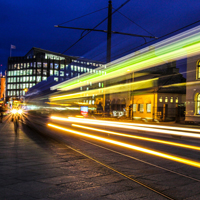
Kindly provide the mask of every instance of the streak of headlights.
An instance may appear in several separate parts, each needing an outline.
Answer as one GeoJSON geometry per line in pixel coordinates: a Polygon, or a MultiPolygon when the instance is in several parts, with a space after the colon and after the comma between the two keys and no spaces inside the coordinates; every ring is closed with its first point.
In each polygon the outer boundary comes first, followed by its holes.
{"type": "Polygon", "coordinates": [[[189,137],[196,138],[200,138],[200,136],[199,134],[183,132],[179,131],[180,132],[175,131],[159,129],[151,128],[142,127],[134,126],[134,124],[131,126],[115,123],[108,121],[95,120],[83,119],[79,119],[71,117],[67,118],[58,117],[54,116],[51,116],[51,119],[62,121],[74,122],[79,123],[89,124],[100,125],[114,127],[124,128],[129,129],[143,131],[158,133],[164,134],[175,135],[189,137]]]}
{"type": "Polygon", "coordinates": [[[49,123],[48,126],[64,131],[68,132],[81,136],[88,138],[94,139],[100,141],[107,143],[134,150],[139,151],[145,153],[163,158],[174,161],[184,164],[199,168],[200,168],[200,162],[198,162],[191,160],[179,157],[164,153],[152,150],[137,146],[129,144],[122,142],[117,141],[105,138],[93,135],[88,134],[83,132],[73,130],[63,127],[52,124],[49,123]]]}
{"type": "Polygon", "coordinates": [[[155,139],[144,137],[133,135],[121,133],[117,132],[109,131],[101,129],[100,129],[89,127],[73,124],[72,125],[72,126],[81,128],[89,130],[97,131],[98,132],[110,134],[120,136],[136,139],[148,141],[153,142],[169,145],[180,147],[187,148],[195,150],[200,150],[200,147],[196,146],[188,145],[179,143],[171,142],[166,141],[162,140],[155,139]]]}

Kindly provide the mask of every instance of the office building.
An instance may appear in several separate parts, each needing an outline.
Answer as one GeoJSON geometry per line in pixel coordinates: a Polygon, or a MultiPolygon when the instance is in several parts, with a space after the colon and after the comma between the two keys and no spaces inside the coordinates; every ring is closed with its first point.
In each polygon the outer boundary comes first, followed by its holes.
{"type": "Polygon", "coordinates": [[[7,82],[7,89],[6,94],[7,98],[12,97],[13,99],[17,99],[25,95],[25,91],[42,81],[47,80],[47,77],[52,76],[54,77],[54,80],[58,82],[67,80],[74,77],[78,76],[86,72],[91,72],[96,68],[103,65],[103,63],[97,61],[93,61],[73,56],[69,56],[33,47],[25,56],[19,57],[8,57],[7,82]]]}

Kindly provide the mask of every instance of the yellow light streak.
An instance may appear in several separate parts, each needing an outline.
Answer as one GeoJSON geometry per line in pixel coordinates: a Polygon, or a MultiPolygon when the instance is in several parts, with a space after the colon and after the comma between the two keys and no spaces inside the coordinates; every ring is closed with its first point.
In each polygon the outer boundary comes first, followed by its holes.
{"type": "Polygon", "coordinates": [[[120,84],[116,85],[102,88],[100,90],[99,88],[97,89],[89,90],[81,92],[74,93],[70,94],[66,94],[55,96],[50,97],[51,102],[52,101],[68,99],[76,98],[87,97],[97,95],[107,94],[112,93],[117,93],[121,92],[130,91],[138,89],[144,89],[153,87],[155,85],[155,81],[159,80],[157,79],[159,78],[154,78],[152,79],[135,82],[122,84],[120,84]]]}
{"type": "Polygon", "coordinates": [[[158,133],[173,135],[183,136],[188,137],[196,138],[200,138],[200,136],[199,134],[183,132],[182,131],[176,132],[178,131],[165,130],[161,129],[149,128],[144,127],[132,126],[125,125],[114,123],[116,124],[111,123],[108,121],[95,120],[83,119],[79,119],[71,117],[67,118],[58,117],[54,116],[51,116],[51,119],[63,121],[73,122],[89,124],[99,125],[115,127],[130,129],[135,130],[151,132],[158,133]]]}
{"type": "Polygon", "coordinates": [[[163,158],[174,161],[184,164],[189,165],[191,166],[200,168],[200,162],[198,162],[191,160],[179,157],[164,153],[152,150],[137,146],[129,144],[122,142],[117,141],[105,138],[93,135],[91,135],[86,133],[73,130],[59,126],[52,124],[49,123],[48,126],[64,131],[68,132],[81,136],[97,140],[111,144],[117,145],[118,146],[123,147],[134,150],[139,151],[145,153],[163,158]]]}
{"type": "MultiPolygon", "coordinates": [[[[165,129],[176,130],[180,131],[195,132],[200,133],[200,129],[189,128],[183,127],[185,128],[178,127],[174,127],[159,125],[143,124],[138,123],[134,123],[130,124],[132,123],[116,122],[101,120],[85,119],[87,121],[95,122],[99,121],[101,123],[119,124],[129,126],[138,126],[145,127],[156,128],[165,129]]],[[[71,118],[73,117],[68,117],[71,118]]]]}
{"type": "Polygon", "coordinates": [[[82,126],[83,125],[72,124],[73,127],[77,127],[81,128],[95,131],[99,132],[103,133],[101,132],[114,135],[126,137],[136,139],[148,141],[153,142],[169,145],[185,148],[193,149],[194,150],[198,150],[199,152],[200,148],[200,147],[196,146],[183,144],[179,143],[165,141],[163,140],[155,139],[144,137],[133,135],[122,133],[117,132],[109,131],[103,129],[99,129],[90,127],[82,126]]]}

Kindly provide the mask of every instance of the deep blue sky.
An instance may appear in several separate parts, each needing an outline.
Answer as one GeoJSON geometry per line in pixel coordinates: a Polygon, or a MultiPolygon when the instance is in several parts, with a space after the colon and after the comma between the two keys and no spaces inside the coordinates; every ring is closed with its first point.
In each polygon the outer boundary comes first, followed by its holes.
{"type": "MultiPolygon", "coordinates": [[[[90,0],[11,0],[0,0],[0,9],[1,7],[0,18],[1,33],[0,42],[0,64],[5,68],[7,64],[7,60],[10,53],[10,44],[15,45],[16,49],[12,51],[12,56],[24,56],[32,47],[36,47],[56,52],[62,53],[71,45],[78,40],[82,32],[78,30],[63,29],[59,28],[54,28],[54,25],[63,23],[64,22],[86,14],[108,6],[108,0],[102,0],[98,1],[90,0]]],[[[144,28],[154,35],[159,37],[196,21],[200,19],[200,0],[194,0],[132,0],[119,10],[119,11],[144,28]]],[[[77,44],[64,54],[68,55],[81,56],[95,60],[106,61],[106,33],[92,32],[77,44]]],[[[144,42],[143,38],[137,38],[121,35],[113,35],[112,40],[112,60],[124,54],[124,52],[131,52],[130,50],[144,42]]],[[[113,15],[112,30],[130,33],[149,35],[149,34],[128,20],[118,13],[113,15]]],[[[68,26],[88,28],[92,28],[107,16],[107,8],[99,12],[66,24],[68,26]]],[[[117,8],[126,0],[112,0],[113,8],[117,8]]],[[[105,22],[97,28],[100,29],[107,29],[107,22],[105,22]]]]}

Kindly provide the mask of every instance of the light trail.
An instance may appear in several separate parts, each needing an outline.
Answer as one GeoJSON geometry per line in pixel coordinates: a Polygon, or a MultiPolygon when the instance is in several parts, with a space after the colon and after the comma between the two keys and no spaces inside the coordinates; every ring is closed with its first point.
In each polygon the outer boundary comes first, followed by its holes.
{"type": "Polygon", "coordinates": [[[83,126],[75,124],[72,124],[73,127],[77,127],[89,130],[97,131],[98,132],[110,134],[119,136],[131,138],[135,139],[144,140],[146,141],[159,143],[169,145],[185,148],[196,150],[200,151],[200,147],[196,146],[183,144],[179,143],[165,141],[163,140],[155,139],[144,137],[133,135],[121,133],[117,132],[109,131],[101,129],[94,128],[90,127],[83,126]]]}
{"type": "Polygon", "coordinates": [[[77,98],[88,97],[90,96],[106,94],[123,92],[133,90],[140,89],[144,89],[149,88],[154,86],[156,80],[157,82],[158,78],[154,78],[152,79],[135,82],[123,84],[120,84],[112,86],[101,88],[80,92],[69,94],[63,94],[59,96],[54,96],[50,98],[51,101],[55,101],[59,100],[77,98]]]}
{"type": "MultiPolygon", "coordinates": [[[[86,119],[82,119],[84,120],[94,122],[100,121],[100,123],[103,123],[118,124],[130,126],[134,126],[149,127],[153,128],[168,129],[181,131],[194,132],[200,133],[200,129],[188,128],[174,127],[159,125],[143,124],[138,123],[134,123],[130,124],[132,123],[120,122],[116,122],[101,120],[86,119]]],[[[73,117],[69,117],[70,119],[73,117]]]]}
{"type": "Polygon", "coordinates": [[[178,162],[184,164],[199,168],[200,168],[200,162],[198,162],[191,160],[179,157],[164,153],[152,150],[137,146],[129,144],[122,142],[117,141],[105,138],[93,135],[88,134],[83,132],[73,130],[59,126],[52,124],[49,123],[48,126],[58,129],[63,131],[68,132],[81,136],[88,138],[89,138],[107,143],[115,145],[122,147],[128,148],[129,149],[134,150],[152,155],[170,160],[178,162]]]}
{"type": "MultiPolygon", "coordinates": [[[[51,90],[57,89],[64,90],[70,90],[87,85],[90,81],[92,84],[121,76],[126,75],[135,71],[142,70],[158,65],[165,63],[167,61],[180,59],[198,54],[200,49],[200,35],[199,33],[200,29],[200,25],[194,28],[167,39],[164,40],[153,45],[153,51],[151,46],[140,50],[137,52],[128,55],[109,64],[104,70],[104,74],[90,74],[82,76],[78,79],[70,80],[58,85],[51,87],[51,90]]],[[[103,70],[103,67],[95,69],[98,70],[103,70]]]]}
{"type": "Polygon", "coordinates": [[[64,121],[80,123],[89,124],[100,125],[105,126],[116,127],[130,129],[140,131],[144,131],[158,133],[173,135],[183,136],[188,137],[196,138],[200,138],[200,134],[190,133],[179,131],[180,132],[175,131],[159,129],[151,128],[142,127],[132,126],[116,124],[111,123],[108,121],[101,122],[100,120],[93,120],[78,119],[71,117],[67,118],[63,118],[54,116],[51,116],[51,119],[59,120],[60,121],[64,121]]]}

